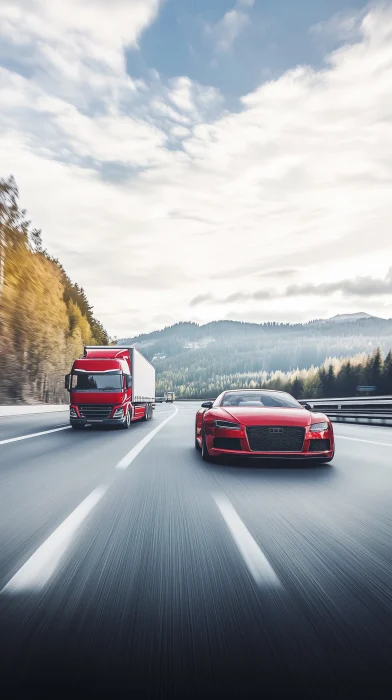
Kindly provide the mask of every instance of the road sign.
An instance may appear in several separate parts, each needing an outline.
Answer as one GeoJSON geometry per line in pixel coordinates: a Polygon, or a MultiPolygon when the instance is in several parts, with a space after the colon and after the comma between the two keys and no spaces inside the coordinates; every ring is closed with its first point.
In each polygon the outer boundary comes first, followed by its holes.
{"type": "Polygon", "coordinates": [[[357,391],[362,392],[369,392],[374,391],[378,388],[375,386],[357,386],[357,391]]]}

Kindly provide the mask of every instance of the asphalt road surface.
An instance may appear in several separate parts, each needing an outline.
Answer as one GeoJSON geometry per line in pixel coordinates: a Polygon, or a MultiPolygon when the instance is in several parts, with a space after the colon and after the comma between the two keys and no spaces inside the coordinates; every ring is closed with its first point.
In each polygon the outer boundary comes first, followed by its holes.
{"type": "Polygon", "coordinates": [[[219,697],[252,698],[292,697],[391,698],[392,688],[389,671],[392,662],[392,429],[336,425],[337,445],[335,460],[326,466],[248,462],[205,464],[194,447],[194,420],[198,404],[157,405],[153,422],[133,424],[129,431],[89,429],[78,433],[67,428],[67,413],[0,418],[0,680],[3,698],[22,697],[197,698],[219,697]]]}

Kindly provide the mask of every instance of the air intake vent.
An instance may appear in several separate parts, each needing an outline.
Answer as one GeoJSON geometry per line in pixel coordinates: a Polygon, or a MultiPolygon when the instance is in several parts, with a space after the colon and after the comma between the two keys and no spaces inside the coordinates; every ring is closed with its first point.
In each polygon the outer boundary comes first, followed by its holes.
{"type": "Polygon", "coordinates": [[[228,450],[236,450],[240,451],[242,449],[240,439],[236,438],[214,438],[213,445],[214,448],[228,450]]]}
{"type": "Polygon", "coordinates": [[[310,444],[309,451],[313,452],[322,451],[329,451],[330,449],[330,440],[328,439],[311,439],[310,444]]]}

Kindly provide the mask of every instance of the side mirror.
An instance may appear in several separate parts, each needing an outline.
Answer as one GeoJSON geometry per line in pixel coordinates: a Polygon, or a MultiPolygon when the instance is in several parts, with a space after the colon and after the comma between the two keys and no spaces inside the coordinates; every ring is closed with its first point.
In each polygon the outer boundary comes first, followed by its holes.
{"type": "Polygon", "coordinates": [[[208,409],[212,408],[213,404],[213,402],[212,401],[208,401],[201,404],[201,407],[208,409]]]}
{"type": "Polygon", "coordinates": [[[304,406],[305,409],[311,411],[313,410],[314,406],[314,405],[309,403],[305,403],[304,406]]]}
{"type": "Polygon", "coordinates": [[[129,389],[131,387],[132,383],[132,377],[130,375],[126,375],[126,388],[129,389]]]}
{"type": "Polygon", "coordinates": [[[70,379],[71,375],[70,374],[66,374],[64,380],[64,386],[67,391],[70,391],[70,379]]]}

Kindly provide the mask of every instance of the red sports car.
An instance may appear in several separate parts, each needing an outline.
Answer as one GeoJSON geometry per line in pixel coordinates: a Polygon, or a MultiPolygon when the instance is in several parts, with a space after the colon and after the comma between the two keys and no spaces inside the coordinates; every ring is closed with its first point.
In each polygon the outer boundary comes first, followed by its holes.
{"type": "Polygon", "coordinates": [[[215,457],[228,456],[242,456],[312,460],[312,462],[324,463],[332,461],[334,454],[334,437],[332,423],[325,414],[311,412],[309,404],[304,407],[289,394],[281,391],[263,390],[230,390],[224,392],[214,401],[204,402],[196,415],[195,447],[201,450],[202,458],[207,461],[215,457]]]}

